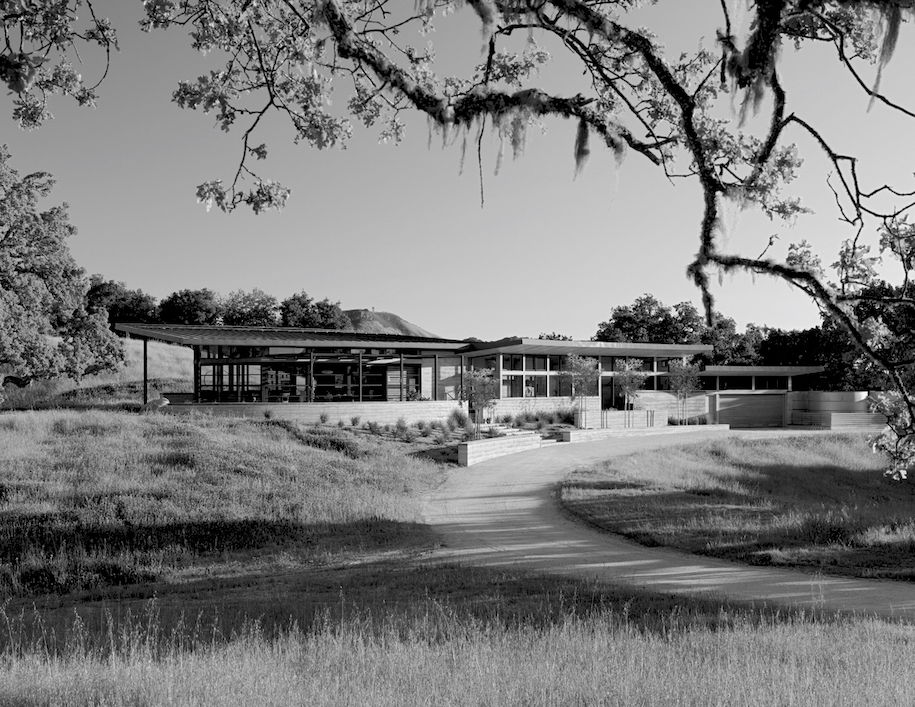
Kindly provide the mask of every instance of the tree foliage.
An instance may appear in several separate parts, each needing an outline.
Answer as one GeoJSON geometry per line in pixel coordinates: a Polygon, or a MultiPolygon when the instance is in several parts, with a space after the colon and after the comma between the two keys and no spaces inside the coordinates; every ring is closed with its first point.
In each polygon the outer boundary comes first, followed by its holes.
{"type": "Polygon", "coordinates": [[[222,322],[223,309],[218,294],[206,288],[193,290],[185,289],[170,294],[161,301],[159,307],[159,315],[162,322],[168,324],[201,325],[214,325],[222,322]]]}
{"type": "Polygon", "coordinates": [[[95,274],[90,277],[90,285],[87,294],[87,308],[89,312],[104,312],[110,325],[120,322],[133,322],[150,323],[159,321],[159,315],[158,306],[154,297],[145,293],[141,289],[130,290],[125,283],[112,280],[105,280],[100,274],[95,274]]]}
{"type": "Polygon", "coordinates": [[[614,373],[614,384],[624,397],[624,409],[629,416],[634,401],[639,395],[639,391],[650,374],[642,370],[643,362],[641,358],[629,358],[616,361],[614,373]]]}
{"type": "MultiPolygon", "coordinates": [[[[470,407],[477,416],[476,423],[481,422],[481,416],[495,407],[499,394],[499,381],[495,376],[495,370],[491,368],[465,368],[462,377],[462,395],[461,399],[468,402],[470,407]]],[[[479,436],[479,428],[477,428],[477,436],[479,436]]]]}
{"type": "Polygon", "coordinates": [[[343,313],[339,302],[334,303],[326,298],[316,303],[304,290],[287,298],[280,303],[279,310],[280,324],[283,326],[328,329],[345,329],[351,325],[348,317],[343,313]]]}
{"type": "Polygon", "coordinates": [[[688,420],[688,406],[689,396],[700,389],[700,366],[683,358],[682,360],[670,360],[669,365],[669,376],[670,388],[675,394],[677,398],[679,420],[688,420]]]}
{"type": "Polygon", "coordinates": [[[645,294],[635,300],[633,304],[614,307],[608,320],[599,324],[597,332],[593,338],[597,341],[692,344],[699,343],[705,327],[703,320],[693,305],[688,302],[679,303],[672,308],[665,305],[651,294],[645,294]]]}
{"type": "Polygon", "coordinates": [[[572,399],[578,403],[578,424],[582,427],[586,426],[586,417],[587,409],[585,403],[585,397],[599,394],[599,389],[601,372],[599,359],[592,357],[585,357],[575,354],[570,354],[564,358],[559,375],[564,384],[568,385],[572,399]]]}
{"type": "MultiPolygon", "coordinates": [[[[759,0],[750,4],[707,1],[720,17],[716,42],[674,57],[629,15],[638,0],[420,0],[414,4],[355,0],[144,0],[146,29],[188,27],[194,49],[219,54],[226,62],[195,81],[181,81],[173,98],[181,107],[213,114],[222,130],[241,132],[241,158],[237,171],[229,182],[213,178],[198,187],[198,199],[228,211],[243,203],[258,211],[282,207],[289,190],[253,171],[252,164],[268,156],[257,129],[270,112],[286,118],[294,131],[294,139],[319,148],[342,146],[352,133],[352,119],[377,129],[382,140],[397,142],[404,134],[403,110],[417,110],[463,151],[489,125],[516,155],[523,150],[528,128],[546,115],[571,119],[576,125],[570,138],[576,169],[581,169],[597,139],[620,158],[626,153],[648,161],[670,178],[693,178],[701,190],[702,216],[696,228],[697,252],[687,274],[701,291],[706,317],[711,320],[715,309],[709,284],[714,274],[741,271],[781,278],[810,296],[874,365],[886,371],[911,420],[901,428],[915,435],[915,401],[904,374],[913,363],[912,351],[899,351],[884,330],[857,308],[875,283],[879,257],[897,266],[897,294],[876,302],[888,310],[915,308],[909,274],[912,272],[915,234],[905,215],[915,205],[911,184],[889,185],[865,166],[865,155],[831,142],[829,136],[794,110],[793,97],[784,89],[782,58],[786,45],[830,45],[837,70],[875,104],[898,115],[915,119],[915,111],[881,92],[880,77],[896,46],[903,19],[912,19],[915,6],[910,0],[759,0]],[[819,257],[802,241],[777,260],[768,246],[737,254],[724,249],[720,219],[726,202],[757,209],[773,219],[793,219],[807,210],[789,190],[802,162],[795,140],[811,141],[827,161],[839,220],[847,227],[829,276],[819,257]],[[463,76],[442,75],[427,36],[456,9],[475,13],[483,32],[484,54],[476,67],[463,76]],[[576,61],[591,85],[586,92],[570,95],[551,92],[536,71],[551,55],[532,40],[540,38],[576,61]],[[330,107],[332,89],[343,86],[348,116],[330,107]],[[876,80],[867,83],[860,72],[868,63],[876,64],[876,80]],[[516,37],[531,39],[521,50],[516,37]]],[[[17,94],[17,117],[28,127],[39,123],[45,109],[36,105],[46,93],[63,89],[81,99],[72,74],[64,68],[60,81],[43,79],[44,59],[70,53],[77,41],[101,44],[108,51],[114,35],[104,23],[94,20],[89,3],[10,0],[3,4],[6,36],[11,37],[1,51],[3,80],[17,94]],[[84,4],[91,10],[83,33],[78,32],[75,9],[84,4]]],[[[479,47],[479,37],[468,37],[467,46],[479,47]]]]}
{"type": "Polygon", "coordinates": [[[224,325],[245,326],[261,326],[268,327],[277,325],[280,306],[275,296],[267,294],[256,287],[249,292],[238,290],[229,294],[222,303],[224,325]]]}
{"type": "Polygon", "coordinates": [[[575,354],[570,354],[564,358],[563,364],[559,376],[565,384],[569,386],[572,398],[581,400],[583,397],[597,395],[600,378],[600,365],[599,360],[593,357],[585,357],[575,354]]]}
{"type": "Polygon", "coordinates": [[[87,374],[117,369],[123,359],[122,347],[108,328],[105,313],[88,311],[86,304],[89,281],[70,255],[66,240],[76,230],[69,222],[65,204],[42,212],[38,210],[38,199],[49,196],[54,183],[48,173],[35,173],[22,177],[9,165],[10,155],[5,146],[0,148],[0,371],[13,375],[23,382],[31,379],[67,375],[77,380],[87,374]]]}

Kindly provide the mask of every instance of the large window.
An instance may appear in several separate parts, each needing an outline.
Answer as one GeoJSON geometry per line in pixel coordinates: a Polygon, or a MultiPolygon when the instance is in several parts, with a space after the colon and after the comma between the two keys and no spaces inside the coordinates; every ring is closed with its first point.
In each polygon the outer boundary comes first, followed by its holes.
{"type": "Polygon", "coordinates": [[[523,356],[518,354],[502,354],[502,360],[503,370],[522,371],[523,369],[523,356]]]}
{"type": "Polygon", "coordinates": [[[546,397],[547,393],[547,384],[548,376],[537,375],[535,376],[525,376],[525,384],[524,397],[546,397]]]}
{"type": "Polygon", "coordinates": [[[547,371],[547,356],[525,356],[525,371],[547,371]]]}
{"type": "Polygon", "coordinates": [[[571,385],[569,381],[557,376],[551,376],[549,380],[550,393],[550,397],[566,397],[571,395],[571,385]]]}
{"type": "Polygon", "coordinates": [[[523,397],[523,376],[519,375],[511,375],[502,377],[502,398],[516,398],[523,397]]]}

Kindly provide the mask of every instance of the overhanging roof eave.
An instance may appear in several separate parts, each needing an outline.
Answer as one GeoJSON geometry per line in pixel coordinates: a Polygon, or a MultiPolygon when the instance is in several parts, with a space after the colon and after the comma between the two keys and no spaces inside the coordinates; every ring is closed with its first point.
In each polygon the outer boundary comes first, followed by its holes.
{"type": "Polygon", "coordinates": [[[219,345],[224,346],[252,346],[300,348],[359,348],[420,349],[434,351],[457,352],[466,346],[466,342],[441,339],[424,339],[417,337],[402,337],[373,334],[362,336],[357,332],[330,330],[310,331],[278,328],[246,328],[200,327],[172,325],[162,326],[127,323],[116,323],[115,329],[135,336],[189,346],[219,345]]]}
{"type": "Polygon", "coordinates": [[[641,342],[564,341],[514,338],[493,342],[477,342],[468,350],[467,354],[512,353],[534,355],[551,355],[574,354],[585,356],[598,356],[603,355],[656,357],[669,356],[673,357],[697,355],[710,352],[714,349],[711,345],[693,344],[661,344],[641,342]]]}

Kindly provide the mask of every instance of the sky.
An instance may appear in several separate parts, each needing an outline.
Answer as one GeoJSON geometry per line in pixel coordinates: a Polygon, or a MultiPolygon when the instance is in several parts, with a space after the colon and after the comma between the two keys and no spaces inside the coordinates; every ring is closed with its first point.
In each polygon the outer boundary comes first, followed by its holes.
{"type": "MultiPolygon", "coordinates": [[[[0,140],[12,150],[12,166],[22,173],[49,171],[58,181],[48,205],[67,201],[78,232],[68,244],[76,260],[86,270],[162,298],[179,289],[207,287],[221,293],[259,288],[282,299],[298,291],[339,302],[343,308],[392,312],[442,337],[491,339],[554,332],[588,340],[614,308],[649,292],[668,305],[702,299],[684,272],[697,250],[702,197],[696,184],[686,179],[673,184],[635,152],[618,165],[612,153],[595,144],[584,172],[574,176],[574,123],[547,119],[545,133],[531,132],[523,157],[504,161],[498,176],[494,172],[499,140],[488,133],[484,138],[483,173],[485,204],[481,209],[478,166],[469,153],[462,172],[459,148],[430,138],[423,116],[409,119],[406,140],[398,146],[378,143],[377,133],[357,125],[346,150],[317,150],[292,143],[291,130],[278,119],[268,123],[261,137],[270,152],[259,171],[293,189],[285,210],[255,215],[245,208],[228,215],[196,203],[195,186],[209,179],[231,180],[241,153],[240,132],[223,133],[210,115],[179,109],[170,99],[176,85],[220,66],[218,58],[198,55],[180,30],[140,32],[141,0],[98,0],[96,13],[110,17],[119,33],[121,51],[114,55],[95,110],[58,100],[50,106],[56,118],[34,132],[21,131],[11,119],[12,97],[0,95],[0,140]]],[[[801,51],[782,50],[789,107],[821,128],[844,151],[867,155],[864,180],[890,175],[910,189],[915,143],[910,122],[877,104],[868,112],[868,99],[836,66],[826,46],[801,51]]],[[[724,238],[726,250],[756,256],[777,233],[773,256],[784,257],[789,243],[807,239],[830,264],[841,240],[854,234],[836,220],[833,197],[825,183],[826,163],[809,138],[797,136],[805,166],[792,188],[816,213],[786,227],[759,214],[728,209],[724,238]]],[[[818,325],[816,307],[783,282],[737,274],[715,282],[716,309],[739,322],[791,329],[818,325]]],[[[673,53],[714,44],[719,0],[669,0],[642,11],[633,24],[650,27],[673,53]]],[[[481,39],[473,12],[468,7],[440,22],[433,36],[445,70],[478,63],[481,39]]],[[[900,48],[884,76],[882,89],[904,100],[913,95],[912,28],[904,26],[900,48]]],[[[548,44],[558,61],[542,73],[542,85],[570,96],[584,89],[580,69],[561,58],[561,49],[548,44]]],[[[85,77],[99,76],[99,57],[83,51],[85,77]]]]}

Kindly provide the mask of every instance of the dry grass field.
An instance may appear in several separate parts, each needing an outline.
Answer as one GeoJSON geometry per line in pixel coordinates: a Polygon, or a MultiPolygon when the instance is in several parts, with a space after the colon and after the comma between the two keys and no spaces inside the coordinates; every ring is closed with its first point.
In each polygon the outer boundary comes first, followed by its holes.
{"type": "Polygon", "coordinates": [[[724,439],[628,457],[578,472],[562,486],[561,499],[567,509],[591,523],[649,545],[662,545],[745,563],[806,567],[833,574],[915,580],[915,486],[894,482],[882,476],[883,460],[871,452],[862,435],[828,435],[762,440],[724,439]]]}
{"type": "MultiPolygon", "coordinates": [[[[909,702],[915,681],[903,667],[915,657],[915,628],[874,620],[809,614],[706,598],[666,595],[593,581],[424,562],[422,553],[439,541],[421,521],[422,496],[446,474],[468,472],[428,460],[429,436],[381,434],[334,425],[304,426],[283,421],[152,415],[108,410],[101,394],[97,405],[73,400],[75,408],[0,413],[0,706],[161,705],[894,705],[909,702]]],[[[788,488],[813,504],[828,468],[834,483],[815,503],[859,510],[903,512],[905,489],[887,485],[843,437],[821,445],[805,443],[780,451],[738,446],[679,450],[671,457],[633,456],[624,467],[590,471],[574,479],[582,495],[623,488],[634,498],[644,482],[669,489],[645,497],[682,494],[709,502],[727,491],[728,506],[760,507],[748,494],[771,488],[769,515],[788,488]]]]}
{"type": "Polygon", "coordinates": [[[281,421],[133,414],[81,409],[0,414],[0,595],[19,596],[87,590],[152,581],[177,582],[203,574],[242,572],[253,562],[262,569],[272,564],[305,564],[333,556],[338,561],[363,552],[425,545],[432,541],[419,524],[419,495],[439,478],[442,469],[434,463],[402,454],[388,446],[330,428],[304,431],[281,421]]]}

